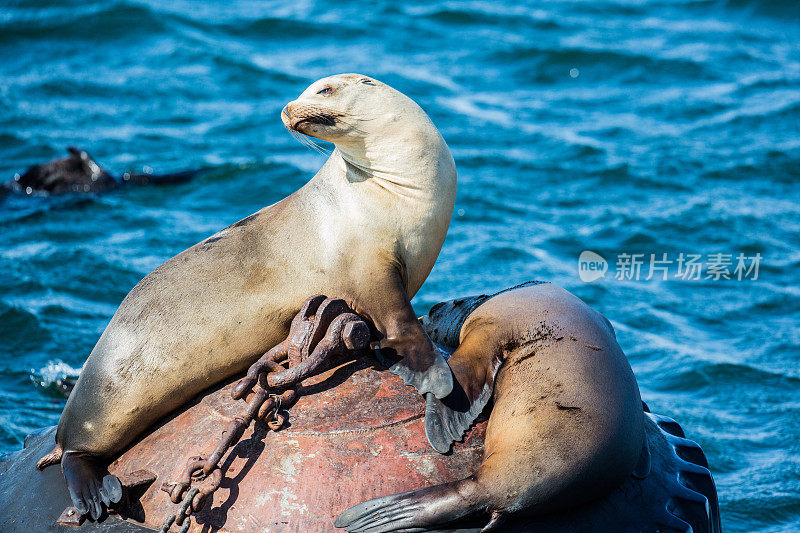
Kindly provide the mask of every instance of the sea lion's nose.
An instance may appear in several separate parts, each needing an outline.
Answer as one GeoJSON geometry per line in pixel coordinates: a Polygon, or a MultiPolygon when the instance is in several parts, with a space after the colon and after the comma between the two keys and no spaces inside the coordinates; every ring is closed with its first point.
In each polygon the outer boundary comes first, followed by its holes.
{"type": "Polygon", "coordinates": [[[290,102],[282,109],[281,114],[281,119],[283,123],[287,128],[291,128],[291,107],[293,102],[290,102]]]}

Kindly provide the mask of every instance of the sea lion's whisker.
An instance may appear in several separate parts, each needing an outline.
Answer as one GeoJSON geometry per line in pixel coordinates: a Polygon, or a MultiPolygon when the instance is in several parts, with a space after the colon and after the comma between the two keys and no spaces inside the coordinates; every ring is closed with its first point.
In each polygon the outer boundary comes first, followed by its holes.
{"type": "Polygon", "coordinates": [[[330,155],[330,151],[327,150],[313,141],[308,137],[294,130],[287,128],[291,135],[302,144],[321,154],[326,156],[330,155]]]}
{"type": "Polygon", "coordinates": [[[342,112],[337,115],[342,118],[346,117],[350,118],[354,118],[365,121],[371,121],[376,119],[376,117],[360,113],[352,113],[342,112]],[[367,118],[360,118],[362,117],[369,117],[367,118]]]}
{"type": "Polygon", "coordinates": [[[315,140],[311,138],[303,136],[306,145],[310,147],[319,153],[323,155],[330,155],[330,152],[324,148],[324,147],[315,140]]]}
{"type": "Polygon", "coordinates": [[[318,152],[323,155],[328,156],[332,153],[330,150],[324,147],[316,141],[308,138],[306,138],[309,145],[318,152]]]}

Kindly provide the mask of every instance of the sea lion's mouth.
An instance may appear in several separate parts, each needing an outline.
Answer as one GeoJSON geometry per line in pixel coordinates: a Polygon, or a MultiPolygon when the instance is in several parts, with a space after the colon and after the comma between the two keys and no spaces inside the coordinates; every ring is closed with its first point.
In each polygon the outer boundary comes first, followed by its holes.
{"type": "Polygon", "coordinates": [[[301,126],[309,124],[313,124],[327,126],[336,126],[336,115],[322,113],[318,114],[302,117],[292,121],[292,129],[298,131],[301,126]]]}
{"type": "Polygon", "coordinates": [[[305,134],[306,126],[315,125],[331,127],[337,125],[337,119],[343,115],[333,111],[315,106],[306,104],[299,104],[293,102],[286,105],[283,109],[281,114],[281,118],[284,124],[289,130],[293,130],[305,134]]]}

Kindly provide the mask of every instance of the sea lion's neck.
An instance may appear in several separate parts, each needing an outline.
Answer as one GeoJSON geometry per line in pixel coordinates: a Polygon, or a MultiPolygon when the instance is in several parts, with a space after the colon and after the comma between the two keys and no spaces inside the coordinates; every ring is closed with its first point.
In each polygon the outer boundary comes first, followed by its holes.
{"type": "Polygon", "coordinates": [[[395,242],[394,252],[402,253],[401,262],[406,265],[414,265],[414,271],[407,272],[407,288],[410,298],[419,289],[432,268],[441,248],[449,226],[456,194],[456,171],[452,155],[443,139],[431,124],[432,131],[420,129],[393,135],[383,135],[359,146],[337,146],[326,165],[338,172],[322,172],[324,180],[337,180],[336,188],[348,199],[345,203],[357,210],[353,217],[363,217],[368,211],[369,224],[385,226],[388,242],[395,242]]]}
{"type": "MultiPolygon", "coordinates": [[[[355,181],[370,180],[373,185],[381,187],[398,196],[421,199],[435,195],[441,202],[441,194],[455,193],[455,167],[449,149],[437,130],[430,123],[429,128],[410,128],[368,137],[352,145],[338,144],[332,157],[340,157],[346,165],[349,177],[355,181]]],[[[425,116],[425,123],[429,121],[425,116]]]]}
{"type": "Polygon", "coordinates": [[[351,183],[369,180],[369,185],[382,188],[392,194],[403,197],[416,197],[425,192],[425,187],[420,185],[417,180],[409,176],[407,171],[395,165],[382,165],[373,159],[357,155],[350,154],[339,150],[338,155],[344,164],[347,178],[351,183]]]}

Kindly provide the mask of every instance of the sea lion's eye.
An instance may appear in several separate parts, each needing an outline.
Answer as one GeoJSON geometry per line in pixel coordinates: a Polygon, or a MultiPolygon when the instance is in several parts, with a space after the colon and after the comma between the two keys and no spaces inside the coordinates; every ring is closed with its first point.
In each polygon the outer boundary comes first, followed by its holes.
{"type": "Polygon", "coordinates": [[[325,95],[329,94],[332,90],[332,88],[330,87],[326,87],[322,89],[316,94],[325,95]]]}
{"type": "Polygon", "coordinates": [[[371,80],[367,78],[361,80],[361,83],[364,84],[368,85],[375,86],[375,83],[371,80]]]}

